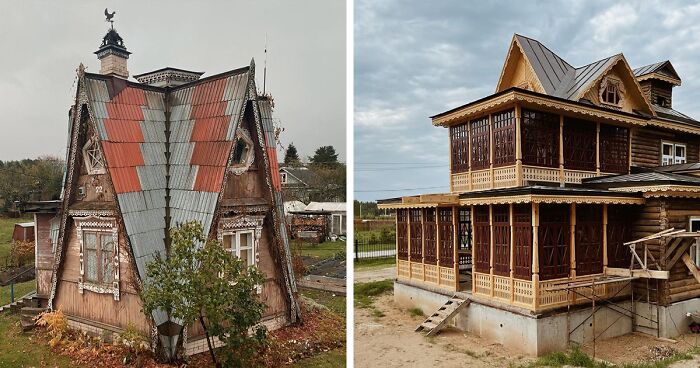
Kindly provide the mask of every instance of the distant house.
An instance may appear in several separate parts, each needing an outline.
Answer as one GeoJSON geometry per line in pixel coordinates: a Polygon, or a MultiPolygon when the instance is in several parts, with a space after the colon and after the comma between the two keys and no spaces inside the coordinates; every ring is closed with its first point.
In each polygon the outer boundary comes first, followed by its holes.
{"type": "Polygon", "coordinates": [[[35,237],[34,226],[34,222],[26,222],[22,223],[16,223],[14,226],[12,241],[26,241],[33,242],[35,237]]]}
{"type": "Polygon", "coordinates": [[[346,202],[311,202],[305,207],[305,212],[328,212],[330,219],[329,234],[341,235],[346,233],[347,217],[347,211],[346,202]]]}
{"type": "Polygon", "coordinates": [[[284,210],[285,216],[287,216],[292,212],[298,211],[302,211],[306,208],[306,204],[300,201],[296,200],[291,200],[293,201],[285,201],[284,204],[284,210]]]}
{"type": "Polygon", "coordinates": [[[299,167],[285,166],[279,168],[280,177],[284,198],[286,201],[293,200],[300,201],[305,203],[309,203],[311,192],[318,186],[319,176],[307,167],[299,167]]]}

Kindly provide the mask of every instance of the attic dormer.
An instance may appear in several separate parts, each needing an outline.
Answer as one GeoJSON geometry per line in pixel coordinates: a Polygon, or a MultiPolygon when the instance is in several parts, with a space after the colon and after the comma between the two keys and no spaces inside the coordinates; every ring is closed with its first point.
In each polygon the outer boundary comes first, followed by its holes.
{"type": "Polygon", "coordinates": [[[645,96],[650,103],[654,105],[666,108],[672,108],[672,91],[673,87],[681,85],[681,80],[669,60],[634,69],[634,74],[637,80],[640,85],[645,96]]]}

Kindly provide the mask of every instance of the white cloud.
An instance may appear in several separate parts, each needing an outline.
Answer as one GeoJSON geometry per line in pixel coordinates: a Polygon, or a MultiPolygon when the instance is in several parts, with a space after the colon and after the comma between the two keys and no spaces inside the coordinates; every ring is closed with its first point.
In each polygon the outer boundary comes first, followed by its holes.
{"type": "Polygon", "coordinates": [[[630,4],[616,4],[591,19],[590,22],[594,32],[593,37],[596,41],[603,42],[611,42],[609,41],[620,37],[621,32],[635,24],[639,18],[635,9],[630,4]]]}

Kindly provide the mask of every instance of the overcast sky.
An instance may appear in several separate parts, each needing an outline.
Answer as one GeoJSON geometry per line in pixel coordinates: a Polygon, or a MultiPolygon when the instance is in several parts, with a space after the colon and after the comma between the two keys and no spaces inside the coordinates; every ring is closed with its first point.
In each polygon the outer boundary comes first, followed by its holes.
{"type": "Polygon", "coordinates": [[[683,1],[481,1],[387,1],[355,0],[355,192],[356,199],[369,200],[421,193],[445,192],[449,190],[448,179],[449,165],[447,128],[432,127],[428,117],[493,93],[512,37],[516,33],[535,38],[576,67],[622,52],[633,68],[669,59],[680,75],[683,85],[674,89],[673,108],[700,120],[700,23],[700,4],[683,1]],[[424,189],[390,191],[408,188],[424,189]]]}
{"type": "Polygon", "coordinates": [[[127,65],[132,76],[167,66],[205,72],[204,77],[247,65],[255,57],[258,88],[262,89],[265,33],[268,39],[267,91],[275,97],[275,115],[285,129],[281,137],[283,146],[293,142],[303,157],[310,156],[318,146],[333,145],[343,161],[345,157],[346,83],[345,2],[341,0],[266,1],[258,0],[218,1],[23,1],[3,2],[0,18],[0,132],[0,160],[32,158],[42,155],[64,155],[67,132],[67,112],[73,99],[76,68],[82,61],[90,72],[99,73],[99,62],[94,54],[108,28],[103,12],[105,7],[116,11],[115,26],[131,55],[127,65]]]}

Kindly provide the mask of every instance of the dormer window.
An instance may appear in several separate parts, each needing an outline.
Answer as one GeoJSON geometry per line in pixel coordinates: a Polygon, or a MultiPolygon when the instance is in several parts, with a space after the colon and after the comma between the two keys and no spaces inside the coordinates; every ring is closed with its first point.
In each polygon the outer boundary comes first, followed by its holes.
{"type": "Polygon", "coordinates": [[[657,102],[656,100],[658,106],[665,107],[667,106],[667,100],[665,97],[661,96],[657,96],[657,102]]]}
{"type": "Polygon", "coordinates": [[[93,137],[84,145],[83,150],[83,155],[84,161],[88,174],[104,174],[106,171],[103,157],[100,151],[99,146],[97,140],[93,137]]]}
{"type": "Polygon", "coordinates": [[[231,162],[230,171],[236,175],[240,175],[246,171],[252,165],[254,158],[254,145],[249,133],[245,128],[238,128],[236,135],[231,162]]]}
{"type": "Polygon", "coordinates": [[[601,103],[621,107],[623,99],[624,93],[624,89],[621,81],[617,79],[610,76],[607,76],[601,81],[600,92],[599,96],[601,103]]]}

